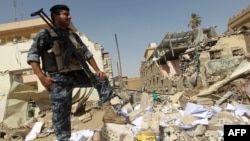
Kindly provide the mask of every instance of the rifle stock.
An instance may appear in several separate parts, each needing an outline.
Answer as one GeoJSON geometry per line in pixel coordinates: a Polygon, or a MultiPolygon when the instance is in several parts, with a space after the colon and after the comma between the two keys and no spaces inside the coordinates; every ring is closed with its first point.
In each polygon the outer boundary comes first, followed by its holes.
{"type": "Polygon", "coordinates": [[[98,81],[97,79],[90,69],[84,58],[81,54],[76,48],[68,36],[69,35],[64,34],[53,22],[46,14],[43,10],[43,8],[35,12],[31,13],[31,16],[34,16],[39,15],[49,26],[65,43],[67,47],[67,48],[64,55],[63,56],[63,64],[64,66],[68,66],[70,62],[69,63],[70,59],[68,57],[72,55],[72,53],[74,54],[79,61],[82,66],[83,69],[86,74],[89,78],[92,84],[93,85],[97,85],[98,81]]]}

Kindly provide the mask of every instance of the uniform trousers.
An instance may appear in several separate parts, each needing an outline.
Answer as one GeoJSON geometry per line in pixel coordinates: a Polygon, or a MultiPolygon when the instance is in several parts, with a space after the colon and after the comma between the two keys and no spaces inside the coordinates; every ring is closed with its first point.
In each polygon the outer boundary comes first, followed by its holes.
{"type": "Polygon", "coordinates": [[[103,103],[111,99],[112,91],[112,89],[108,80],[109,79],[107,79],[103,81],[95,74],[94,76],[97,80],[98,83],[92,84],[89,77],[86,74],[83,70],[76,70],[78,71],[73,71],[61,73],[48,74],[48,76],[55,79],[56,81],[53,85],[51,89],[49,91],[49,95],[51,103],[52,117],[52,121],[57,139],[59,141],[68,141],[71,136],[71,120],[70,115],[71,117],[72,97],[72,92],[75,87],[93,87],[97,89],[98,93],[100,99],[103,103]]]}

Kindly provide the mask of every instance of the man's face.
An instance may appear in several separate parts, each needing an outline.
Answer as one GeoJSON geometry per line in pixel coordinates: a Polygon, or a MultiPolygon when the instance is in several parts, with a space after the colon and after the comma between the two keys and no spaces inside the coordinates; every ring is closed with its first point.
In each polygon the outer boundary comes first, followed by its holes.
{"type": "Polygon", "coordinates": [[[55,23],[59,26],[63,28],[65,28],[69,26],[71,21],[71,17],[69,11],[65,10],[61,10],[60,13],[61,14],[56,15],[58,14],[53,15],[56,17],[54,17],[55,19],[55,23]]]}

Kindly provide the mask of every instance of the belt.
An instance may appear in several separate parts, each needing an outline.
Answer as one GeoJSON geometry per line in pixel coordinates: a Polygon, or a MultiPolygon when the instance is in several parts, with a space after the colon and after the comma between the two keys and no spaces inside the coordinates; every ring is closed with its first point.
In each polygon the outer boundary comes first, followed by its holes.
{"type": "Polygon", "coordinates": [[[74,72],[76,71],[68,71],[66,72],[46,72],[47,75],[58,75],[56,74],[62,75],[66,75],[74,72]]]}
{"type": "Polygon", "coordinates": [[[73,70],[75,69],[71,70],[73,69],[69,69],[61,72],[46,72],[46,74],[67,74],[73,72],[81,71],[81,69],[79,69],[73,70]]]}

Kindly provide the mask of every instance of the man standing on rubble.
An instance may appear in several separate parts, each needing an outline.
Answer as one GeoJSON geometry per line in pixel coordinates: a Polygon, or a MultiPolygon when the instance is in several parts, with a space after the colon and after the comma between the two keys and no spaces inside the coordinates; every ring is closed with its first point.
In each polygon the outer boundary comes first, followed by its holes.
{"type": "Polygon", "coordinates": [[[158,95],[156,91],[155,90],[152,94],[153,100],[153,106],[156,106],[158,103],[158,95]]]}
{"type": "MultiPolygon", "coordinates": [[[[55,131],[56,136],[58,141],[62,141],[69,140],[71,135],[71,122],[70,118],[72,102],[72,91],[74,87],[92,87],[91,81],[83,69],[77,58],[73,55],[70,56],[70,64],[65,68],[63,64],[65,50],[66,46],[62,39],[51,29],[41,29],[38,33],[28,53],[27,61],[31,66],[34,72],[38,77],[43,86],[48,90],[51,102],[51,108],[53,113],[52,120],[55,131]],[[40,56],[41,58],[43,67],[40,66],[40,56]]],[[[51,14],[51,18],[56,27],[66,34],[76,47],[80,47],[84,53],[83,56],[94,70],[95,72],[95,76],[98,80],[98,85],[93,86],[97,89],[103,107],[105,111],[103,118],[103,122],[108,123],[126,124],[126,119],[118,115],[113,109],[110,102],[111,97],[112,93],[112,89],[108,81],[106,74],[99,69],[93,56],[86,46],[84,46],[81,40],[69,27],[71,20],[70,10],[67,5],[53,5],[50,10],[51,14]]]]}

